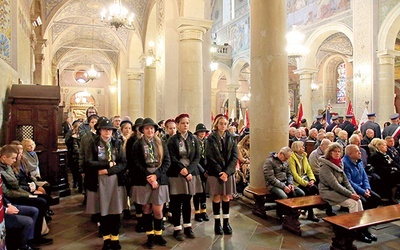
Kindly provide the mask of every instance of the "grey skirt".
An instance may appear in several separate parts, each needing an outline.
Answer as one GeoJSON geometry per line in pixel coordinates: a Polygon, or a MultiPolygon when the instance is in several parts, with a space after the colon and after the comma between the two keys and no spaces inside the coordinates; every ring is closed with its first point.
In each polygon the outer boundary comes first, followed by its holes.
{"type": "Polygon", "coordinates": [[[197,193],[201,193],[203,192],[203,188],[201,179],[199,175],[194,175],[191,181],[187,181],[186,178],[181,175],[177,176],[179,177],[169,177],[170,189],[170,194],[172,195],[185,194],[194,195],[197,193]]]}
{"type": "Polygon", "coordinates": [[[87,191],[87,198],[86,213],[93,214],[99,213],[103,216],[113,214],[121,214],[123,210],[127,207],[127,195],[126,191],[125,186],[118,186],[118,180],[117,175],[110,175],[112,176],[104,175],[100,175],[98,178],[98,192],[87,191]]]}
{"type": "Polygon", "coordinates": [[[218,195],[230,195],[236,193],[236,184],[235,177],[234,175],[230,175],[227,181],[225,182],[220,181],[220,179],[214,176],[208,176],[207,181],[206,187],[206,191],[211,195],[209,196],[218,195]]]}
{"type": "Polygon", "coordinates": [[[168,185],[161,185],[156,189],[152,189],[151,185],[149,184],[144,185],[146,186],[132,186],[131,189],[132,200],[137,203],[142,205],[149,204],[154,204],[158,205],[163,204],[167,202],[169,202],[169,192],[168,185]]]}

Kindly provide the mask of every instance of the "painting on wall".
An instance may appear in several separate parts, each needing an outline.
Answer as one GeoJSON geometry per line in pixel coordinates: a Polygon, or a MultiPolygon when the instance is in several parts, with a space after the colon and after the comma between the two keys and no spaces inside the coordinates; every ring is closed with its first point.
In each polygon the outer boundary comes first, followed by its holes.
{"type": "Polygon", "coordinates": [[[11,0],[2,0],[4,1],[0,1],[0,58],[7,62],[9,64],[11,64],[11,0]]]}
{"type": "Polygon", "coordinates": [[[228,27],[230,42],[229,43],[233,48],[233,53],[236,54],[249,49],[250,47],[250,17],[248,16],[244,18],[240,20],[239,20],[228,27]]]}
{"type": "Polygon", "coordinates": [[[297,25],[297,26],[310,24],[333,16],[349,9],[350,9],[351,0],[287,0],[287,11],[288,15],[287,22],[288,27],[293,25],[297,25]]]}

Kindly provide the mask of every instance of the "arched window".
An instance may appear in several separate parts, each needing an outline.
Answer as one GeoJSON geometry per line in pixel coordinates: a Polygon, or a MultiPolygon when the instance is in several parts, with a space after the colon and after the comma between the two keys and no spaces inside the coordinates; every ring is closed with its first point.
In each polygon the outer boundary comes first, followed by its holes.
{"type": "Polygon", "coordinates": [[[337,68],[337,76],[336,88],[337,86],[336,95],[336,103],[340,104],[346,102],[346,67],[344,62],[340,64],[339,64],[337,68]]]}

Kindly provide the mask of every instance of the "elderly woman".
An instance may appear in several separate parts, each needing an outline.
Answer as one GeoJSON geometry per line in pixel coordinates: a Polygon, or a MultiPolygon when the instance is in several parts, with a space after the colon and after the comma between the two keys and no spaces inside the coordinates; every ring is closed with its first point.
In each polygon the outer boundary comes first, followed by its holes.
{"type": "Polygon", "coordinates": [[[33,177],[40,181],[41,177],[39,165],[39,160],[37,155],[35,151],[36,145],[34,141],[30,139],[23,139],[22,141],[23,153],[22,155],[26,162],[27,172],[33,177]]]}
{"type": "Polygon", "coordinates": [[[394,204],[398,204],[398,200],[396,198],[396,194],[398,190],[398,185],[400,185],[400,167],[387,153],[387,146],[386,141],[382,139],[378,139],[375,144],[376,150],[375,154],[370,157],[370,161],[371,165],[375,168],[375,172],[380,176],[382,184],[384,183],[385,185],[379,185],[385,189],[381,190],[386,193],[380,195],[384,196],[389,196],[387,195],[389,192],[390,202],[394,204]]]}
{"type": "Polygon", "coordinates": [[[335,141],[341,145],[343,149],[348,145],[348,135],[347,131],[343,130],[339,131],[337,140],[335,141]]]}
{"type": "MultiPolygon", "coordinates": [[[[361,211],[363,211],[363,207],[360,198],[351,185],[344,171],[343,163],[341,157],[343,153],[343,149],[339,143],[332,143],[325,152],[325,157],[321,157],[320,179],[319,188],[320,196],[331,205],[340,205],[344,207],[348,207],[350,213],[361,211]]],[[[377,238],[368,232],[368,228],[357,233],[357,239],[364,242],[370,243],[377,238]]]]}
{"type": "Polygon", "coordinates": [[[90,214],[101,214],[100,223],[100,230],[103,236],[103,249],[122,249],[119,242],[120,216],[126,205],[127,194],[124,186],[123,175],[126,168],[126,160],[123,148],[123,144],[121,140],[111,136],[116,129],[108,118],[103,118],[97,125],[97,135],[93,137],[86,147],[81,149],[84,151],[83,168],[85,175],[85,183],[87,191],[87,201],[86,212],[90,214]]]}
{"type": "MultiPolygon", "coordinates": [[[[292,173],[295,185],[304,191],[305,195],[314,195],[318,194],[318,189],[315,183],[316,180],[313,173],[310,165],[307,159],[307,154],[305,150],[304,142],[300,141],[296,141],[292,144],[291,148],[293,152],[288,160],[288,163],[292,173]]],[[[308,215],[307,219],[313,221],[318,222],[319,220],[314,214],[313,210],[311,207],[308,211],[308,215]]]]}
{"type": "Polygon", "coordinates": [[[164,246],[168,244],[162,235],[162,220],[163,216],[162,212],[164,203],[168,202],[169,198],[168,182],[167,171],[170,166],[170,160],[169,153],[166,146],[162,142],[160,138],[155,133],[159,126],[150,118],[145,118],[139,128],[140,133],[144,135],[137,140],[133,146],[132,152],[133,156],[133,165],[130,170],[132,178],[132,197],[135,202],[143,206],[143,215],[142,219],[148,240],[146,244],[149,248],[153,248],[156,244],[164,246]]]}

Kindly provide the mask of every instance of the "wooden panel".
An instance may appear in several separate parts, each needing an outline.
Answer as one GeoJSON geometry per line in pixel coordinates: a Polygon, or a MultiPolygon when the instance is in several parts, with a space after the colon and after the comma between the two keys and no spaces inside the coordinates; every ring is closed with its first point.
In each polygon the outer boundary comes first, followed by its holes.
{"type": "Polygon", "coordinates": [[[276,202],[290,208],[294,209],[298,209],[306,207],[322,205],[327,204],[319,195],[313,195],[311,196],[305,196],[293,198],[282,199],[276,200],[276,202]]]}
{"type": "Polygon", "coordinates": [[[33,112],[32,108],[26,109],[24,109],[20,108],[22,109],[17,109],[15,114],[18,122],[31,122],[33,118],[33,112]]]}

